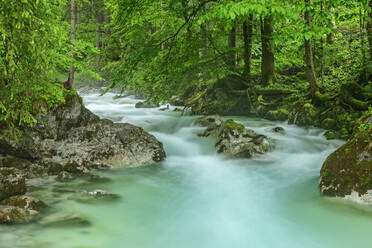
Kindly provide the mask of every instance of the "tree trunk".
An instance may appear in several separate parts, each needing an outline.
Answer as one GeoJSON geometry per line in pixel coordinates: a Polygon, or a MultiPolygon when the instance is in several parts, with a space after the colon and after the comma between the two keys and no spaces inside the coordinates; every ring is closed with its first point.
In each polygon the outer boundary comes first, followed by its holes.
{"type": "Polygon", "coordinates": [[[262,20],[261,18],[261,30],[262,52],[262,61],[261,65],[262,83],[265,86],[271,85],[273,81],[274,73],[274,49],[273,26],[273,16],[271,15],[266,17],[262,20]]]}
{"type": "Polygon", "coordinates": [[[367,28],[367,33],[369,45],[370,61],[372,61],[372,1],[369,1],[369,5],[370,9],[368,13],[369,21],[368,19],[367,28]]]}
{"type": "MultiPolygon", "coordinates": [[[[313,55],[312,47],[312,43],[311,39],[306,39],[305,37],[305,50],[306,66],[306,70],[308,81],[309,81],[312,95],[314,96],[316,91],[318,91],[320,86],[316,78],[314,66],[313,55]]],[[[305,11],[305,18],[306,24],[310,27],[312,22],[311,15],[309,8],[305,11]]],[[[310,0],[305,0],[306,5],[308,6],[310,2],[310,0]]]]}
{"type": "MultiPolygon", "coordinates": [[[[71,0],[71,24],[70,41],[73,43],[75,39],[76,18],[76,12],[77,12],[75,0],[71,0]]],[[[72,65],[70,67],[69,77],[66,83],[65,84],[65,88],[68,89],[72,89],[72,86],[74,81],[75,67],[72,65]]],[[[71,54],[72,60],[72,64],[73,62],[75,58],[74,50],[74,46],[72,43],[71,47],[71,51],[72,55],[71,54]]]]}
{"type": "Polygon", "coordinates": [[[244,78],[248,81],[250,81],[251,75],[251,61],[252,45],[253,25],[253,15],[251,14],[245,22],[244,20],[243,27],[244,49],[244,69],[243,74],[244,78]]]}
{"type": "Polygon", "coordinates": [[[229,55],[227,57],[227,63],[231,70],[234,70],[236,66],[236,59],[237,61],[236,53],[235,48],[236,50],[236,22],[234,21],[232,29],[229,31],[228,40],[229,55]]]}
{"type": "Polygon", "coordinates": [[[104,22],[105,17],[103,7],[103,2],[100,1],[102,0],[97,0],[95,3],[95,11],[96,31],[96,38],[95,45],[99,52],[100,53],[97,59],[97,71],[100,71],[100,66],[102,58],[101,48],[103,47],[102,40],[101,42],[102,32],[102,25],[104,22]]]}

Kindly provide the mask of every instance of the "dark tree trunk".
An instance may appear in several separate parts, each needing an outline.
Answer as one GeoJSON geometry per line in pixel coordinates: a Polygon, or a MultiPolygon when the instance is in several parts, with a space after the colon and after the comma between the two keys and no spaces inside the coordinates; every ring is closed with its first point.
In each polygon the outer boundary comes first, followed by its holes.
{"type": "Polygon", "coordinates": [[[369,21],[368,19],[367,28],[367,33],[369,45],[370,61],[372,61],[372,1],[369,1],[369,5],[370,9],[368,13],[369,21]]]}
{"type": "MultiPolygon", "coordinates": [[[[319,84],[316,77],[315,73],[314,64],[313,58],[312,43],[311,39],[306,39],[305,37],[305,49],[306,69],[307,76],[310,86],[312,95],[315,95],[315,92],[319,90],[319,84]]],[[[310,28],[312,21],[311,14],[309,8],[305,11],[305,19],[306,23],[310,28]]],[[[305,0],[305,2],[308,6],[310,4],[310,0],[305,0]]]]}
{"type": "MultiPolygon", "coordinates": [[[[75,0],[71,0],[71,24],[70,41],[73,43],[75,39],[76,18],[77,14],[77,10],[75,0]]],[[[70,67],[69,77],[66,83],[65,84],[65,88],[68,89],[72,89],[72,87],[74,80],[75,68],[72,64],[70,67]]],[[[72,60],[76,59],[75,58],[74,49],[74,45],[72,44],[71,48],[72,56],[72,60]]]]}
{"type": "Polygon", "coordinates": [[[244,77],[247,81],[250,81],[251,75],[251,65],[252,45],[253,25],[253,15],[251,14],[247,20],[243,23],[243,28],[244,48],[244,69],[243,73],[244,77]]]}
{"type": "Polygon", "coordinates": [[[273,81],[274,73],[274,44],[273,31],[274,33],[273,26],[273,16],[271,15],[266,17],[262,20],[261,18],[261,29],[262,51],[262,61],[261,68],[262,80],[262,84],[265,86],[271,85],[273,81]]]}
{"type": "Polygon", "coordinates": [[[236,23],[235,20],[232,28],[229,32],[228,39],[228,43],[229,53],[227,57],[227,63],[230,68],[230,69],[234,70],[236,66],[236,59],[237,61],[236,53],[235,48],[236,50],[236,23]]]}

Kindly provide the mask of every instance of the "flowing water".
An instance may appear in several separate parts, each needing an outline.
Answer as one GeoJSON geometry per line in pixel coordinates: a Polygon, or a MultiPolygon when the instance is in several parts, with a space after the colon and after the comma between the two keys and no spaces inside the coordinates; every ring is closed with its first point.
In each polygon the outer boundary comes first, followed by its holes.
{"type": "Polygon", "coordinates": [[[162,112],[157,109],[134,109],[135,100],[130,98],[114,100],[112,93],[101,97],[94,95],[83,96],[86,106],[99,116],[118,122],[127,122],[143,127],[163,142],[167,155],[166,161],[156,165],[138,168],[123,168],[96,172],[107,179],[96,182],[80,179],[71,183],[56,183],[52,177],[32,182],[35,186],[31,194],[39,197],[52,206],[49,212],[65,212],[74,213],[89,221],[91,225],[49,226],[36,224],[7,227],[0,225],[0,248],[28,247],[33,248],[123,248],[241,248],[347,248],[372,247],[372,208],[343,200],[320,197],[317,188],[320,168],[326,157],[340,145],[342,141],[327,141],[322,135],[322,130],[301,128],[281,123],[276,123],[254,118],[238,117],[234,119],[262,134],[271,137],[275,143],[275,150],[269,154],[252,159],[230,160],[215,154],[212,141],[206,138],[200,138],[195,135],[203,129],[193,125],[194,117],[181,117],[179,113],[170,111],[162,112]],[[118,200],[99,202],[80,202],[75,190],[88,190],[102,189],[120,196],[118,200]],[[271,129],[278,124],[286,129],[286,135],[274,134],[271,129]]]}

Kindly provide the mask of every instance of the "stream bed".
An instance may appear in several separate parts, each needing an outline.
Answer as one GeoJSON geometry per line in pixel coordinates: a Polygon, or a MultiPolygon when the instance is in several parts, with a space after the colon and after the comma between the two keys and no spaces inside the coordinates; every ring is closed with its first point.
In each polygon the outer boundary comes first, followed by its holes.
{"type": "Polygon", "coordinates": [[[213,140],[196,136],[203,128],[192,125],[197,117],[181,116],[179,112],[163,111],[156,109],[135,109],[134,104],[138,101],[131,98],[113,99],[114,94],[107,94],[101,97],[96,94],[82,95],[86,106],[100,117],[119,122],[128,122],[142,127],[163,142],[168,158],[160,164],[143,167],[120,168],[93,172],[101,178],[83,178],[67,183],[58,183],[52,178],[33,180],[34,189],[28,194],[38,197],[51,206],[49,213],[67,212],[78,216],[83,220],[70,225],[52,226],[41,224],[10,226],[0,226],[0,248],[161,248],[355,248],[370,247],[372,243],[372,207],[357,204],[347,200],[320,197],[317,185],[321,166],[327,156],[344,142],[336,140],[328,141],[324,138],[320,129],[306,129],[279,122],[272,122],[255,118],[234,117],[235,120],[252,129],[271,138],[275,144],[275,149],[268,154],[250,159],[227,159],[215,153],[213,140]],[[99,189],[118,195],[119,199],[100,201],[84,201],[77,192],[99,189]],[[276,126],[284,127],[286,134],[278,134],[271,130],[276,126]]]}

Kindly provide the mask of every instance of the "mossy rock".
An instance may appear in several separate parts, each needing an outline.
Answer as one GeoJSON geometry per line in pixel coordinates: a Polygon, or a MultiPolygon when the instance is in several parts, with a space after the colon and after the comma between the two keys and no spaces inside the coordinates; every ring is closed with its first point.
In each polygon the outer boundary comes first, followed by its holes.
{"type": "Polygon", "coordinates": [[[234,133],[234,132],[238,132],[239,134],[243,132],[244,132],[245,128],[242,124],[238,123],[231,119],[230,119],[226,121],[224,125],[225,126],[224,128],[225,132],[234,133]]]}
{"type": "MultiPolygon", "coordinates": [[[[372,124],[367,124],[366,119],[360,125],[349,141],[338,149],[327,158],[321,169],[319,187],[322,194],[330,196],[339,196],[343,197],[350,194],[355,191],[360,195],[364,195],[368,191],[372,189],[372,124]]],[[[372,121],[372,114],[370,117],[372,121]]]]}
{"type": "Polygon", "coordinates": [[[295,124],[301,126],[311,126],[311,125],[315,126],[319,126],[319,114],[320,116],[319,110],[309,103],[304,103],[303,105],[300,101],[293,109],[290,113],[288,117],[288,123],[291,124],[295,124]]]}
{"type": "Polygon", "coordinates": [[[323,120],[321,124],[321,128],[322,127],[326,129],[332,130],[336,130],[337,128],[337,121],[335,119],[329,118],[327,118],[323,120]]]}
{"type": "Polygon", "coordinates": [[[324,135],[327,139],[328,140],[332,140],[336,138],[336,132],[331,130],[327,130],[329,131],[326,131],[324,135]]]}
{"type": "Polygon", "coordinates": [[[271,110],[266,113],[265,116],[266,119],[276,121],[284,121],[288,119],[288,117],[289,113],[287,109],[281,108],[276,110],[271,110]]]}

